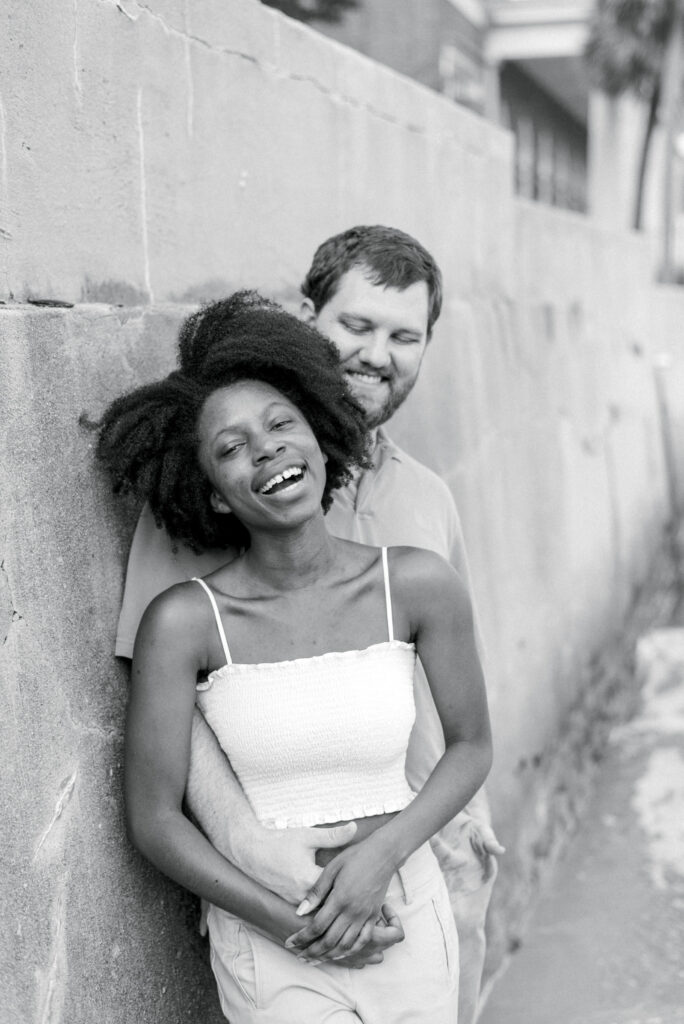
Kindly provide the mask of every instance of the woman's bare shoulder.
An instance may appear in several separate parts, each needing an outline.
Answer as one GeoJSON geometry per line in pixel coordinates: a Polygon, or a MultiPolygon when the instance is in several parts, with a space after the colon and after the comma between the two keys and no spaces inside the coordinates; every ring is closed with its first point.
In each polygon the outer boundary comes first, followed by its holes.
{"type": "Polygon", "coordinates": [[[143,615],[138,633],[138,640],[151,640],[167,642],[173,646],[181,643],[196,646],[198,641],[204,645],[208,624],[212,617],[207,594],[196,581],[191,580],[176,584],[164,591],[152,600],[143,615]]]}
{"type": "Polygon", "coordinates": [[[396,546],[388,548],[388,563],[390,571],[393,577],[419,582],[422,580],[444,582],[451,581],[455,583],[462,582],[460,575],[447,559],[435,552],[424,548],[409,546],[396,546]]]}
{"type": "Polygon", "coordinates": [[[462,578],[455,568],[444,558],[435,552],[422,548],[403,546],[388,548],[388,562],[392,591],[399,600],[406,600],[411,606],[436,607],[445,602],[452,607],[462,607],[464,611],[470,609],[470,599],[468,591],[462,578]]]}

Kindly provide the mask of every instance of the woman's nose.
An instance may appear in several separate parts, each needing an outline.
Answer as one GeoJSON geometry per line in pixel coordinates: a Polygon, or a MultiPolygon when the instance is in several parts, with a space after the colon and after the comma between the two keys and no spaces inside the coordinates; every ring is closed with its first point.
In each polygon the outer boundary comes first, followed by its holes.
{"type": "Polygon", "coordinates": [[[264,434],[255,448],[254,461],[257,464],[275,457],[285,449],[285,445],[282,439],[264,434]]]}

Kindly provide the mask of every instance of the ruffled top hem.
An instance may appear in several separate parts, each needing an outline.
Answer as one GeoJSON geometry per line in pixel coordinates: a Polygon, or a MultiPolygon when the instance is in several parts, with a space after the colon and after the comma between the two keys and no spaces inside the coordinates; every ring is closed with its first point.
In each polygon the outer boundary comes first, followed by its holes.
{"type": "Polygon", "coordinates": [[[409,805],[415,795],[412,791],[408,797],[376,804],[358,804],[341,808],[308,812],[288,817],[260,818],[260,824],[266,828],[275,829],[280,829],[321,825],[329,825],[339,822],[401,811],[409,805]]]}

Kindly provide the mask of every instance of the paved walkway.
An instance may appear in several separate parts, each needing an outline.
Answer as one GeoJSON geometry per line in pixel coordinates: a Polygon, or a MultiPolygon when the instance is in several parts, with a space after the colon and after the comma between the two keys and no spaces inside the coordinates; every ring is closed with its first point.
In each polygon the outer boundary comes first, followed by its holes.
{"type": "Polygon", "coordinates": [[[640,641],[638,661],[645,680],[641,713],[631,722],[615,730],[600,774],[594,799],[569,851],[540,902],[526,940],[490,996],[478,1024],[684,1024],[684,628],[654,631],[640,641]]]}

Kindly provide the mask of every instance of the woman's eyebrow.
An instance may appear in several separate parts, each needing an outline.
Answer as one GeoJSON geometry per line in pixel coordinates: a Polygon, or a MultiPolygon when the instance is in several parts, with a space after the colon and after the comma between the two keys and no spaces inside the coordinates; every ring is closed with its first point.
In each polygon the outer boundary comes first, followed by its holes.
{"type": "Polygon", "coordinates": [[[212,443],[218,442],[226,434],[235,434],[240,432],[243,428],[238,424],[231,424],[227,426],[221,427],[212,438],[212,443]]]}
{"type": "MultiPolygon", "coordinates": [[[[233,433],[242,431],[246,429],[245,424],[239,421],[222,426],[213,437],[215,441],[225,433],[233,433]]],[[[273,412],[277,410],[283,410],[288,412],[292,411],[291,407],[283,400],[273,400],[264,410],[264,416],[268,416],[273,412]]]]}

